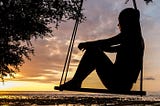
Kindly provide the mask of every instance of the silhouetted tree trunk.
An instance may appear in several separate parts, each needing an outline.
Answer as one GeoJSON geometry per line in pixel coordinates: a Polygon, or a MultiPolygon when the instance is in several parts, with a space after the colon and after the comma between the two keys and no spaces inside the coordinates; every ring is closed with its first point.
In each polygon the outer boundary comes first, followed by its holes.
{"type": "MultiPolygon", "coordinates": [[[[13,76],[14,73],[19,70],[19,66],[21,66],[24,62],[24,57],[25,57],[30,60],[30,54],[34,54],[34,50],[31,41],[32,38],[42,38],[46,36],[51,36],[51,30],[47,25],[50,23],[54,23],[56,28],[57,26],[58,28],[59,23],[65,20],[69,20],[70,19],[75,20],[77,16],[77,13],[81,0],[0,0],[0,77],[3,81],[5,75],[6,76],[8,75],[13,76]]],[[[79,16],[80,20],[83,20],[84,18],[83,14],[80,13],[78,16],[79,16]]]]}

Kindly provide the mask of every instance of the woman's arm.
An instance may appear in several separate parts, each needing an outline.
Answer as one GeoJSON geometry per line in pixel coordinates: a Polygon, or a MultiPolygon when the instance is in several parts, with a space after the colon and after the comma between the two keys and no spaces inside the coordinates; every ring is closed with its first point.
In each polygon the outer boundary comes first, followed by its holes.
{"type": "Polygon", "coordinates": [[[96,48],[100,48],[102,50],[109,52],[113,52],[117,51],[117,50],[119,47],[121,43],[122,39],[122,38],[121,34],[117,34],[119,35],[106,39],[99,40],[95,41],[92,41],[88,42],[80,43],[78,47],[80,50],[86,50],[88,48],[92,47],[96,48]]]}
{"type": "Polygon", "coordinates": [[[118,45],[109,46],[111,47],[106,47],[102,48],[103,51],[113,53],[113,52],[117,52],[119,50],[120,46],[120,44],[116,44],[118,45]]]}

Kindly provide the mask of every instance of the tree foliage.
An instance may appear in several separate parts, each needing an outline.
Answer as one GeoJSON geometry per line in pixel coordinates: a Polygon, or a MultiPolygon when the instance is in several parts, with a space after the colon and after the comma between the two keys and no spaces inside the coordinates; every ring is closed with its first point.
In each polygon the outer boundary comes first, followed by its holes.
{"type": "Polygon", "coordinates": [[[148,4],[150,2],[152,2],[152,0],[143,0],[148,4]]]}
{"type": "MultiPolygon", "coordinates": [[[[24,62],[24,57],[28,59],[30,59],[30,54],[34,54],[34,50],[31,41],[32,38],[42,38],[46,36],[51,36],[51,30],[48,26],[49,23],[54,23],[56,28],[62,21],[63,21],[71,19],[74,20],[76,19],[79,8],[81,1],[82,0],[0,0],[0,77],[3,81],[4,76],[8,75],[13,76],[14,73],[19,70],[19,66],[21,66],[24,62]]],[[[84,19],[83,13],[79,13],[78,16],[80,20],[84,19]]]]}

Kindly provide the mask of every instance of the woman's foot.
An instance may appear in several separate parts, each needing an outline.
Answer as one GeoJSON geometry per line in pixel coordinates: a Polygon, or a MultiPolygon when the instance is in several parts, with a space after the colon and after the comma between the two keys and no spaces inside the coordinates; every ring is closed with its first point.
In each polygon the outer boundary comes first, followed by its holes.
{"type": "Polygon", "coordinates": [[[63,91],[63,89],[70,90],[68,89],[72,90],[76,90],[81,88],[81,83],[71,80],[61,85],[60,87],[63,91]]]}

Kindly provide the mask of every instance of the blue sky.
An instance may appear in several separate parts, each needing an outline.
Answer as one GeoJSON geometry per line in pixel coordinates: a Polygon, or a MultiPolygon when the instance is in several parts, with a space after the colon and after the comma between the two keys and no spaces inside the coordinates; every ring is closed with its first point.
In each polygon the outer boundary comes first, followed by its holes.
{"type": "MultiPolygon", "coordinates": [[[[43,39],[33,40],[33,44],[35,48],[35,56],[33,56],[31,61],[26,60],[26,63],[21,67],[21,71],[16,74],[16,78],[12,79],[7,79],[5,84],[0,89],[3,90],[53,90],[53,86],[58,84],[59,82],[63,67],[70,37],[73,29],[74,23],[73,21],[69,21],[61,24],[58,30],[53,28],[54,36],[53,38],[47,38],[43,39]],[[38,85],[39,89],[36,88],[38,85]]],[[[118,22],[117,18],[121,10],[128,7],[132,7],[132,3],[131,0],[128,4],[124,4],[126,0],[85,0],[83,6],[84,10],[83,11],[86,17],[87,17],[86,21],[80,24],[79,27],[76,39],[73,53],[72,58],[71,65],[68,78],[70,79],[73,75],[79,62],[80,58],[84,53],[77,49],[77,46],[80,42],[101,39],[108,38],[113,36],[119,33],[119,30],[117,26],[118,22]]],[[[160,25],[160,15],[159,11],[160,5],[160,0],[153,0],[153,3],[149,3],[147,6],[144,2],[144,0],[137,0],[137,5],[141,13],[141,23],[143,35],[146,44],[144,60],[144,89],[148,91],[160,91],[159,84],[160,86],[160,58],[159,54],[160,50],[160,29],[159,31],[160,25]]],[[[98,78],[94,72],[84,82],[83,86],[87,87],[86,84],[90,87],[103,87],[99,80],[94,81],[98,78]]],[[[114,61],[115,54],[108,54],[113,61],[114,61]]],[[[134,88],[137,89],[137,87],[134,88]]]]}

